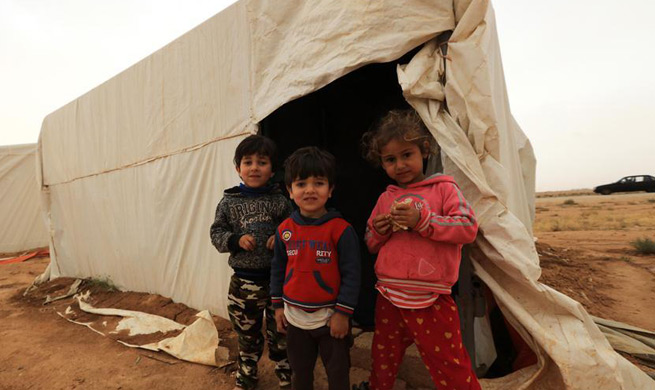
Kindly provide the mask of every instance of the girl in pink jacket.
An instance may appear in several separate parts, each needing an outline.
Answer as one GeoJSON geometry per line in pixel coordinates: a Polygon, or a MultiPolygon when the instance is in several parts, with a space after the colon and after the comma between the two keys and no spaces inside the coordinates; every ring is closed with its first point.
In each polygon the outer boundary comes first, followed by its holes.
{"type": "Polygon", "coordinates": [[[371,389],[392,389],[405,349],[415,342],[437,388],[458,389],[480,389],[466,350],[463,346],[457,307],[450,294],[452,285],[457,281],[462,245],[474,241],[477,233],[477,224],[472,210],[452,177],[438,174],[425,178],[423,161],[435,150],[436,143],[414,110],[390,111],[372,131],[365,134],[363,139],[367,159],[383,168],[387,174],[398,185],[390,185],[379,198],[368,221],[365,239],[370,252],[378,254],[375,266],[378,294],[375,316],[375,331],[372,347],[371,389]]]}

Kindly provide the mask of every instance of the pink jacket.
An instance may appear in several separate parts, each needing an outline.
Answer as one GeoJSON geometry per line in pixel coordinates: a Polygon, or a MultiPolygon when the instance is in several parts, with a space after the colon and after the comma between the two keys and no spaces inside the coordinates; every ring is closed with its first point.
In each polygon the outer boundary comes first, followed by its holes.
{"type": "Polygon", "coordinates": [[[453,178],[446,175],[436,174],[417,183],[412,184],[405,188],[392,185],[380,196],[367,224],[365,240],[371,253],[378,253],[375,269],[380,284],[400,289],[423,290],[449,294],[452,286],[457,280],[458,276],[462,244],[474,242],[478,227],[473,211],[464,198],[453,178]],[[389,213],[394,201],[399,202],[408,197],[412,199],[412,205],[420,211],[420,218],[414,229],[394,232],[390,229],[386,235],[379,235],[373,227],[372,220],[379,214],[389,213]]]}

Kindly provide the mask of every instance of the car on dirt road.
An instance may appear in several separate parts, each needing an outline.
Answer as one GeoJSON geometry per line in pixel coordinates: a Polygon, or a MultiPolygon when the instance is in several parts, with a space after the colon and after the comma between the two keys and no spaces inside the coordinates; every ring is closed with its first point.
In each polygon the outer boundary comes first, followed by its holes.
{"type": "Polygon", "coordinates": [[[594,192],[604,195],[608,195],[617,192],[629,192],[638,191],[655,192],[655,177],[648,175],[637,175],[633,176],[627,176],[614,183],[601,185],[594,188],[594,192]]]}

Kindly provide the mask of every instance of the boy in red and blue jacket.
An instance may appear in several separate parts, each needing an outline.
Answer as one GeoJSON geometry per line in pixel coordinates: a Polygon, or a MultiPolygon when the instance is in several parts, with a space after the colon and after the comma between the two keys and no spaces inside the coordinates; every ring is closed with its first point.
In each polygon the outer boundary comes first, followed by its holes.
{"type": "Polygon", "coordinates": [[[279,225],[276,233],[271,272],[271,299],[274,307],[278,331],[287,333],[287,352],[293,374],[293,389],[313,389],[313,370],[319,352],[326,370],[330,389],[349,390],[350,348],[352,341],[350,335],[350,318],[357,303],[360,284],[360,253],[358,239],[352,226],[345,221],[338,212],[326,209],[325,205],[333,190],[336,170],[334,156],[315,147],[306,147],[296,151],[285,161],[285,183],[290,194],[299,209],[279,225]]]}

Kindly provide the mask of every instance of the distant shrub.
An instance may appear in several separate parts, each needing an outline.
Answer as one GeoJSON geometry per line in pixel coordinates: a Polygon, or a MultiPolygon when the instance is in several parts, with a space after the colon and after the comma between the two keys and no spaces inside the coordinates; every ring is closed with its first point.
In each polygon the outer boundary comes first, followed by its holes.
{"type": "Polygon", "coordinates": [[[566,200],[561,204],[566,205],[576,205],[577,203],[572,199],[568,199],[566,200]]]}
{"type": "Polygon", "coordinates": [[[648,238],[640,238],[630,243],[635,248],[638,253],[643,254],[655,254],[655,241],[648,238]]]}
{"type": "Polygon", "coordinates": [[[650,203],[655,203],[655,199],[648,199],[647,202],[650,203]]]}

